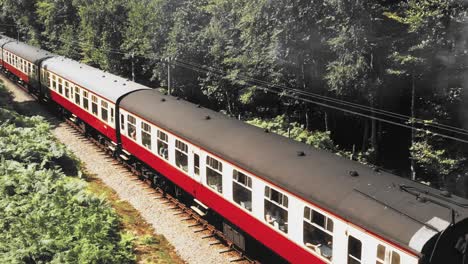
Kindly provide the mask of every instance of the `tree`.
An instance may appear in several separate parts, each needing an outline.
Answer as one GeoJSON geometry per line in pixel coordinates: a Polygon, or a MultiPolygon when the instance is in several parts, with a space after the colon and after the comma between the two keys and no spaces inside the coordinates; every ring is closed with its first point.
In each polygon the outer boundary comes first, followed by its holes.
{"type": "Polygon", "coordinates": [[[121,29],[123,29],[127,18],[127,2],[123,0],[74,0],[73,4],[78,11],[78,16],[80,17],[79,34],[78,40],[82,53],[82,62],[97,66],[104,70],[119,74],[123,72],[125,67],[122,63],[123,54],[119,52],[123,38],[121,29]]]}
{"type": "Polygon", "coordinates": [[[75,59],[80,59],[80,55],[79,42],[76,38],[79,23],[79,19],[77,16],[77,11],[72,1],[62,0],[58,1],[52,0],[41,0],[36,3],[36,12],[38,20],[44,30],[41,33],[41,46],[56,53],[75,59]]]}
{"type": "MultiPolygon", "coordinates": [[[[421,116],[435,120],[453,121],[446,118],[454,115],[448,113],[451,106],[459,100],[452,95],[456,94],[459,87],[463,85],[459,75],[456,69],[461,67],[460,62],[455,59],[458,55],[459,41],[463,36],[462,26],[460,22],[465,15],[466,9],[461,1],[437,0],[425,0],[423,1],[408,1],[400,4],[392,11],[384,14],[404,26],[405,33],[404,38],[395,40],[395,49],[389,57],[394,63],[394,67],[389,69],[388,73],[403,77],[409,77],[411,93],[411,113],[412,119],[408,121],[414,126],[416,116],[421,116]],[[450,77],[450,72],[457,73],[450,77]],[[421,106],[416,105],[421,102],[421,106]]],[[[435,181],[440,183],[434,170],[426,167],[425,156],[421,155],[421,149],[425,149],[426,155],[429,151],[436,157],[440,156],[445,152],[436,151],[438,145],[449,145],[454,143],[447,141],[436,141],[416,133],[414,129],[411,134],[411,177],[414,181],[418,177],[417,164],[421,171],[421,177],[428,178],[427,172],[434,173],[435,181]]],[[[444,158],[434,158],[433,162],[439,162],[439,167],[443,166],[444,158]]]]}

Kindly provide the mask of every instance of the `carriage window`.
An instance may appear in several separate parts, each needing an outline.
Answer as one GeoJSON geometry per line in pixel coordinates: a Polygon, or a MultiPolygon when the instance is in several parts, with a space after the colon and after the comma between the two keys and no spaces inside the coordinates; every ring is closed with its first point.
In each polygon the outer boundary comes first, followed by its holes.
{"type": "Polygon", "coordinates": [[[308,207],[304,207],[304,226],[303,239],[304,245],[320,254],[325,257],[331,260],[332,256],[333,244],[333,220],[318,212],[308,207]]]}
{"type": "Polygon", "coordinates": [[[30,74],[33,75],[34,73],[34,69],[33,64],[30,63],[30,74]]]}
{"type": "Polygon", "coordinates": [[[44,84],[45,84],[46,76],[46,74],[44,70],[42,69],[41,68],[40,73],[41,83],[44,84]]]}
{"type": "Polygon", "coordinates": [[[74,88],[75,94],[75,103],[78,105],[80,105],[80,89],[77,87],[74,88]]]}
{"type": "Polygon", "coordinates": [[[50,81],[49,83],[50,77],[50,73],[48,72],[46,72],[46,78],[47,82],[45,83],[47,83],[47,87],[51,86],[50,85],[50,81]]]}
{"type": "Polygon", "coordinates": [[[248,176],[234,169],[233,172],[233,200],[244,208],[250,211],[252,211],[252,181],[251,177],[248,176]]]}
{"type": "Polygon", "coordinates": [[[194,154],[194,171],[195,175],[200,175],[200,159],[198,154],[194,154]]]}
{"type": "Polygon", "coordinates": [[[176,166],[180,168],[186,172],[188,172],[188,145],[178,140],[176,140],[176,147],[175,152],[176,166]]]}
{"type": "Polygon", "coordinates": [[[393,251],[391,253],[391,264],[400,264],[400,255],[397,253],[393,251]]]}
{"type": "Polygon", "coordinates": [[[52,88],[55,90],[57,90],[57,86],[56,77],[55,75],[52,75],[52,88]]]}
{"type": "Polygon", "coordinates": [[[360,264],[361,262],[362,249],[362,245],[361,241],[351,236],[349,236],[348,241],[348,264],[360,264]]]}
{"type": "Polygon", "coordinates": [[[125,131],[125,116],[122,114],[120,114],[120,124],[122,132],[124,129],[125,131]]]}
{"type": "Polygon", "coordinates": [[[134,140],[136,140],[136,118],[130,115],[128,115],[127,120],[127,125],[128,129],[127,130],[127,135],[134,140]]]}
{"type": "Polygon", "coordinates": [[[110,109],[111,113],[110,122],[112,124],[114,124],[115,118],[114,120],[115,114],[114,113],[114,109],[112,106],[110,109]]]}
{"type": "Polygon", "coordinates": [[[158,139],[157,141],[158,155],[162,157],[167,160],[168,160],[169,156],[168,158],[169,151],[168,153],[168,138],[167,134],[163,132],[158,130],[157,135],[158,139]]]}
{"type": "Polygon", "coordinates": [[[69,84],[66,80],[65,83],[65,96],[66,98],[70,98],[70,91],[69,84]]]}
{"type": "Polygon", "coordinates": [[[146,148],[151,149],[151,126],[148,124],[144,122],[141,122],[141,129],[142,143],[146,148]]]}
{"type": "Polygon", "coordinates": [[[377,248],[377,258],[376,263],[378,264],[382,264],[386,263],[391,264],[400,264],[400,255],[394,251],[390,250],[386,250],[385,246],[379,244],[377,248]],[[388,259],[387,260],[387,261],[384,260],[388,259]]]}
{"type": "Polygon", "coordinates": [[[215,190],[220,193],[222,193],[222,163],[213,158],[212,158],[208,156],[206,158],[206,169],[207,185],[211,188],[215,190]]]}
{"type": "Polygon", "coordinates": [[[281,193],[276,190],[266,186],[265,189],[265,219],[267,223],[282,231],[282,232],[288,233],[288,210],[287,212],[288,204],[288,197],[281,193]]]}
{"type": "Polygon", "coordinates": [[[89,109],[88,93],[88,92],[83,90],[83,108],[87,110],[89,109]]]}
{"type": "Polygon", "coordinates": [[[60,78],[58,78],[58,89],[59,93],[63,95],[63,88],[62,79],[60,78]]]}
{"type": "Polygon", "coordinates": [[[103,121],[108,122],[108,103],[102,100],[101,101],[101,117],[103,121]]]}
{"type": "Polygon", "coordinates": [[[91,94],[91,99],[92,113],[97,116],[98,116],[98,98],[96,96],[92,95],[91,94]]]}

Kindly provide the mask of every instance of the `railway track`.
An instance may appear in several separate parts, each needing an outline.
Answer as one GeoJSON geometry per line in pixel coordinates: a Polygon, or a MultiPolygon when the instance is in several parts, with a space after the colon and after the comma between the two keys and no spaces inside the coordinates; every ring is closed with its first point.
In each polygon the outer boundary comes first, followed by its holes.
{"type": "MultiPolygon", "coordinates": [[[[134,177],[135,181],[141,182],[141,188],[149,192],[154,200],[158,200],[162,203],[168,205],[170,211],[174,211],[173,216],[187,225],[195,233],[199,233],[203,235],[201,239],[203,243],[207,242],[211,246],[216,246],[219,254],[226,254],[230,263],[261,263],[251,259],[241,250],[236,247],[234,243],[227,238],[224,234],[195,211],[175,197],[169,194],[159,187],[152,187],[148,181],[142,181],[142,177],[141,172],[135,169],[124,161],[113,156],[112,151],[98,140],[86,134],[81,127],[75,124],[76,123],[66,117],[64,122],[67,126],[67,130],[71,133],[84,144],[91,142],[99,152],[103,159],[107,160],[117,171],[129,173],[125,176],[134,177]]],[[[23,90],[36,101],[40,101],[36,94],[30,93],[28,89],[20,83],[13,80],[8,76],[3,75],[15,83],[17,87],[23,90]]],[[[54,110],[53,116],[58,117],[54,110]]]]}
{"type": "Polygon", "coordinates": [[[107,146],[104,145],[94,138],[86,136],[83,130],[72,121],[68,119],[65,119],[66,123],[68,126],[80,140],[92,142],[99,149],[103,156],[103,158],[108,158],[111,163],[117,170],[122,169],[126,170],[137,180],[142,182],[147,189],[154,190],[153,195],[153,199],[163,200],[167,204],[171,204],[170,210],[174,211],[173,215],[181,217],[180,221],[187,222],[188,226],[189,227],[194,229],[193,233],[204,233],[202,240],[208,240],[210,246],[219,245],[223,245],[226,247],[218,252],[220,254],[232,253],[237,256],[229,261],[231,262],[240,263],[259,263],[258,261],[252,260],[236,247],[233,242],[226,238],[222,232],[217,229],[206,220],[188,206],[163,190],[159,187],[153,188],[148,181],[141,181],[142,176],[140,171],[136,170],[131,166],[122,160],[114,158],[112,153],[107,146]],[[213,239],[216,241],[209,241],[213,239]]]}

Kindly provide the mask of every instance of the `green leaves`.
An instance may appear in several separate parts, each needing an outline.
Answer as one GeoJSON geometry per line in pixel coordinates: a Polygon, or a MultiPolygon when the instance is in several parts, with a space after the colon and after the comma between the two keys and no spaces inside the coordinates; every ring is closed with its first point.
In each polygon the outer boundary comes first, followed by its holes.
{"type": "Polygon", "coordinates": [[[291,138],[298,141],[311,145],[316,148],[328,150],[333,151],[337,151],[337,147],[333,143],[330,137],[330,132],[313,131],[313,132],[307,130],[297,122],[288,123],[287,117],[285,115],[281,115],[269,120],[264,120],[257,118],[248,121],[246,122],[250,124],[261,128],[266,129],[280,135],[291,138]]]}
{"type": "MultiPolygon", "coordinates": [[[[0,263],[131,263],[135,261],[131,240],[120,234],[119,220],[115,212],[107,202],[91,195],[86,190],[86,184],[83,180],[66,176],[63,170],[71,171],[70,166],[77,167],[76,163],[70,161],[67,150],[52,137],[48,124],[41,117],[25,117],[0,106],[0,229],[3,233],[0,237],[0,263]]],[[[0,96],[7,96],[3,92],[4,87],[0,87],[0,96]]]]}

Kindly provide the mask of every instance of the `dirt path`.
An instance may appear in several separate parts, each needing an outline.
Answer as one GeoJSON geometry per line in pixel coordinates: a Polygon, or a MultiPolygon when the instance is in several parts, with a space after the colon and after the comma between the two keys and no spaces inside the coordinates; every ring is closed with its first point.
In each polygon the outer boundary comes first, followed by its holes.
{"type": "Polygon", "coordinates": [[[203,264],[214,263],[212,264],[230,263],[230,259],[234,259],[235,256],[220,253],[224,248],[218,245],[209,245],[215,241],[201,238],[206,235],[202,232],[198,233],[194,233],[194,229],[189,227],[190,221],[183,221],[184,216],[175,216],[175,211],[171,210],[171,205],[165,204],[162,200],[155,199],[154,190],[137,180],[125,170],[120,169],[109,162],[109,158],[101,152],[92,143],[81,140],[74,135],[74,131],[65,124],[59,121],[51,115],[29,95],[3,76],[0,76],[0,79],[4,81],[6,88],[13,93],[14,101],[18,103],[26,114],[35,115],[42,115],[52,123],[53,129],[53,134],[75,154],[85,165],[88,172],[95,175],[116,192],[120,199],[127,201],[140,212],[146,222],[152,225],[158,234],[163,235],[175,248],[177,253],[186,263],[203,264]]]}

